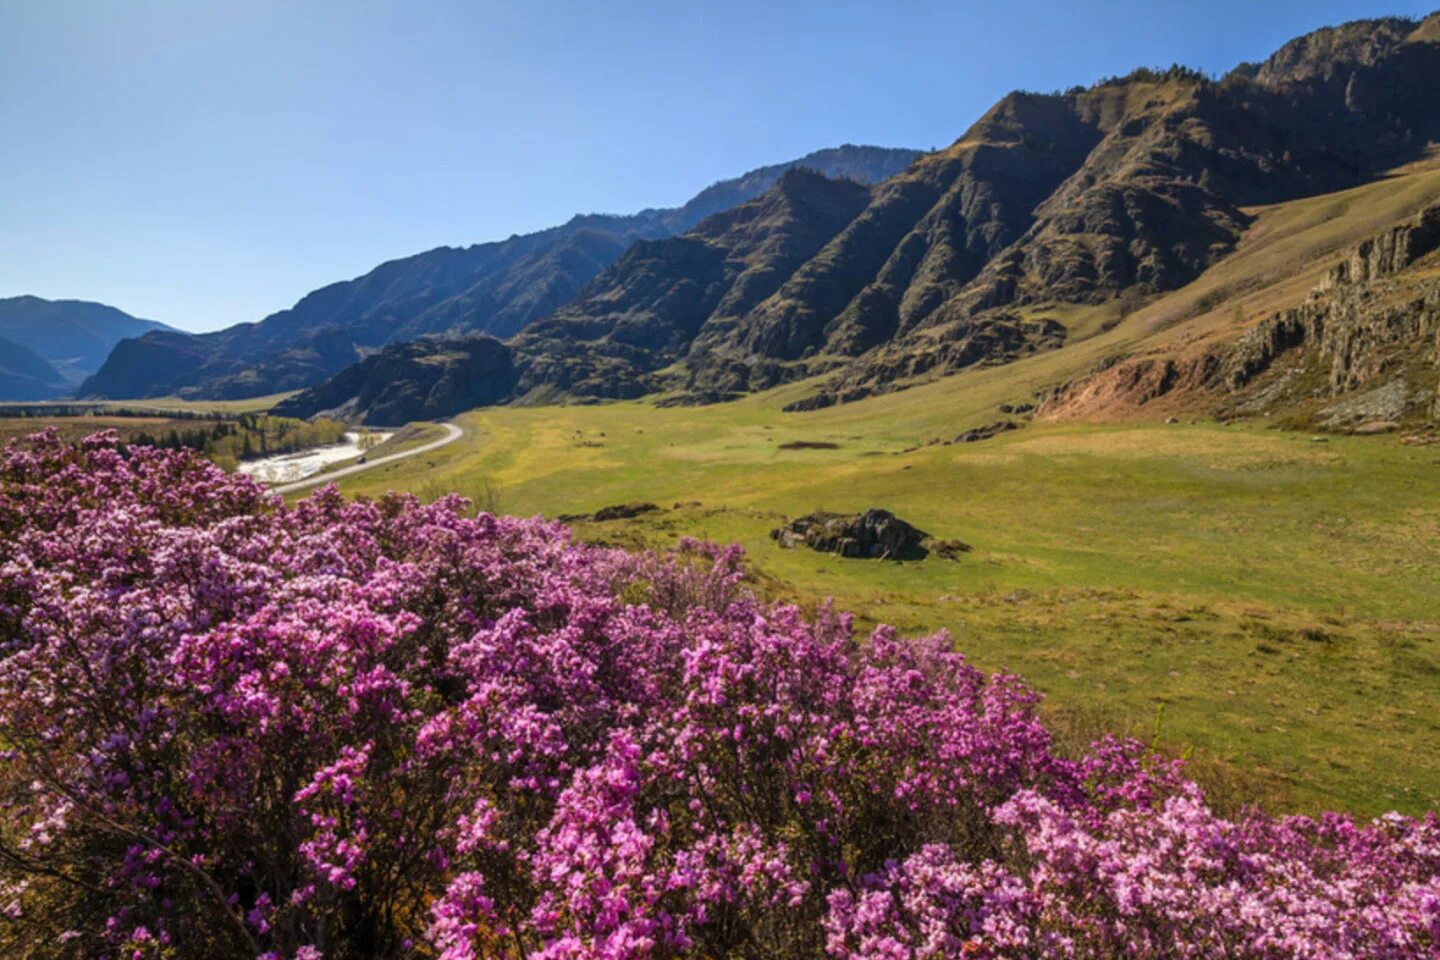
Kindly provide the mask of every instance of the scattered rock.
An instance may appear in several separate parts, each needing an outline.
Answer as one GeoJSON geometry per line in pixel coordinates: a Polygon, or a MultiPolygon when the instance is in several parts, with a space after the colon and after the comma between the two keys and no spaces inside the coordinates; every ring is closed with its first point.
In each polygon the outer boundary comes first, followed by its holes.
{"type": "Polygon", "coordinates": [[[959,554],[968,553],[973,549],[971,545],[962,541],[954,539],[948,539],[926,538],[921,545],[931,553],[944,558],[959,561],[959,554]]]}
{"type": "Polygon", "coordinates": [[[771,532],[771,537],[783,548],[805,546],[820,552],[833,553],[843,557],[875,559],[922,559],[930,551],[924,544],[931,539],[927,534],[885,510],[872,508],[856,516],[819,512],[793,520],[771,532]]]}
{"type": "Polygon", "coordinates": [[[959,443],[975,442],[991,438],[1001,433],[1018,429],[1021,424],[1008,420],[1001,420],[986,426],[974,428],[958,435],[954,438],[954,442],[959,443]]]}
{"type": "Polygon", "coordinates": [[[1173,425],[1179,423],[1179,419],[1174,416],[1170,416],[1164,419],[1164,423],[1167,425],[1173,425]]]}
{"type": "Polygon", "coordinates": [[[1360,393],[1352,394],[1321,411],[1320,426],[1335,428],[1355,426],[1355,432],[1372,423],[1398,421],[1405,413],[1411,399],[1409,388],[1403,380],[1394,380],[1380,387],[1360,393]]]}
{"type": "Polygon", "coordinates": [[[1027,402],[1020,403],[1003,403],[998,406],[999,413],[1019,415],[1033,412],[1035,409],[1035,404],[1027,402]]]}
{"type": "Polygon", "coordinates": [[[839,449],[840,445],[834,442],[822,441],[791,441],[779,445],[778,449],[785,450],[830,450],[839,449]]]}
{"type": "Polygon", "coordinates": [[[1400,428],[1400,423],[1390,420],[1372,420],[1360,424],[1353,429],[1352,433],[1358,435],[1372,435],[1392,432],[1400,428]]]}
{"type": "Polygon", "coordinates": [[[649,513],[658,511],[659,507],[653,503],[643,502],[636,502],[625,504],[607,506],[591,514],[562,514],[557,518],[562,522],[570,523],[585,521],[603,522],[620,519],[627,519],[649,513]]]}

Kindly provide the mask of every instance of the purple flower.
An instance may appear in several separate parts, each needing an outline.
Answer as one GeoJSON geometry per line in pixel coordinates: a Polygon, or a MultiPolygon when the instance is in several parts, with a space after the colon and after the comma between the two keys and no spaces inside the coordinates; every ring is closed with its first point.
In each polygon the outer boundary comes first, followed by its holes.
{"type": "Polygon", "coordinates": [[[1216,816],[1179,765],[1110,737],[1075,759],[1057,757],[1030,689],[1014,677],[980,673],[942,635],[904,640],[888,627],[858,638],[848,615],[765,604],[748,592],[740,549],[685,541],[674,554],[633,554],[578,545],[557,524],[470,514],[458,497],[423,506],[410,496],[348,503],[330,487],[291,507],[194,456],[118,446],[111,435],[68,446],[50,432],[4,448],[0,475],[0,952],[49,934],[77,955],[295,958],[349,955],[560,958],[813,957],[877,960],[963,957],[1440,958],[1440,820],[1216,816]]]}

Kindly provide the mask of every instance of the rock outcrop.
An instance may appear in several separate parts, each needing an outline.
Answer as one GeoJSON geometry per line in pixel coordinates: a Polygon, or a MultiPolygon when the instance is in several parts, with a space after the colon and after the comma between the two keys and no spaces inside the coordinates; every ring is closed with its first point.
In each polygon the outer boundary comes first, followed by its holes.
{"type": "Polygon", "coordinates": [[[798,518],[771,532],[771,537],[783,548],[802,546],[821,552],[830,553],[849,558],[880,559],[921,559],[929,552],[926,545],[929,535],[883,509],[873,508],[855,516],[821,512],[798,518]]]}
{"type": "Polygon", "coordinates": [[[1302,304],[1275,313],[1249,327],[1228,345],[1201,347],[1177,356],[1112,357],[1088,376],[1055,389],[1042,405],[1040,415],[1053,419],[1139,408],[1176,394],[1198,397],[1208,394],[1222,412],[1263,413],[1306,407],[1305,417],[1321,427],[1338,428],[1440,415],[1440,250],[1440,208],[1438,204],[1353,246],[1325,275],[1302,304]]]}
{"type": "Polygon", "coordinates": [[[1362,241],[1331,270],[1304,304],[1278,313],[1245,331],[1225,358],[1220,371],[1224,386],[1232,392],[1242,391],[1272,368],[1282,356],[1301,349],[1322,380],[1309,388],[1333,397],[1375,384],[1381,378],[1419,363],[1440,366],[1440,277],[1412,279],[1401,274],[1422,261],[1434,259],[1440,249],[1440,204],[1427,208],[1411,220],[1362,241]]]}

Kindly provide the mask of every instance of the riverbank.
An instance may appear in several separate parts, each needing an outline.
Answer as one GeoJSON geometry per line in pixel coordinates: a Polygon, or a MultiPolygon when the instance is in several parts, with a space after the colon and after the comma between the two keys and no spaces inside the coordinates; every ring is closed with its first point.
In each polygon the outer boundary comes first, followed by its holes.
{"type": "Polygon", "coordinates": [[[267,484],[286,484],[303,480],[320,472],[329,466],[358,458],[390,438],[392,432],[365,432],[349,431],[344,434],[344,442],[280,455],[241,462],[236,470],[267,484]]]}

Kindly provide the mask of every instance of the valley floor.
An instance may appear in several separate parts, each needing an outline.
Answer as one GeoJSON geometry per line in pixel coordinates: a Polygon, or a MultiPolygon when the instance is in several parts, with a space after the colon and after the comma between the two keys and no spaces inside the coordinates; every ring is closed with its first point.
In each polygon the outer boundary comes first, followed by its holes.
{"type": "Polygon", "coordinates": [[[969,425],[963,412],[987,377],[983,370],[883,398],[809,414],[780,414],[787,390],[715,407],[660,409],[644,404],[480,410],[459,418],[466,436],[451,446],[341,481],[346,494],[408,489],[428,499],[454,489],[509,514],[558,516],[641,499],[664,509],[631,520],[577,525],[581,538],[627,546],[671,543],[685,534],[744,544],[766,592],[811,606],[827,596],[867,624],[887,621],[913,633],[944,628],[981,667],[1017,671],[1082,726],[1116,726],[1186,748],[1217,767],[1217,788],[1279,808],[1418,812],[1440,806],[1440,717],[1433,708],[1440,667],[1440,447],[1404,447],[1393,437],[1328,437],[1212,422],[1093,425],[1040,423],[978,443],[925,445],[969,425]],[[816,510],[855,511],[882,506],[938,537],[960,539],[975,547],[958,561],[875,562],[777,548],[767,534],[784,519],[816,510]],[[795,441],[834,443],[835,449],[782,449],[795,441]]]}
{"type": "MultiPolygon", "coordinates": [[[[1119,301],[1090,306],[1040,304],[1025,309],[1067,327],[1066,345],[1001,366],[980,367],[908,390],[802,414],[781,411],[819,386],[807,381],[719,406],[659,408],[647,403],[481,409],[457,418],[463,438],[338,480],[347,495],[407,490],[429,499],[457,490],[488,510],[556,517],[633,501],[652,501],[663,509],[633,519],[575,526],[583,539],[628,546],[665,545],[689,534],[744,545],[764,591],[811,606],[829,598],[867,624],[890,622],[913,634],[945,628],[982,668],[1014,670],[1045,692],[1076,734],[1117,727],[1189,751],[1221,805],[1254,798],[1275,809],[1420,812],[1440,806],[1440,464],[1440,446],[1405,446],[1395,436],[1314,436],[1256,421],[1224,425],[1197,411],[1214,409],[1217,397],[1169,395],[1097,406],[1074,403],[987,441],[945,444],[959,434],[1006,417],[1000,411],[1129,356],[1171,357],[1233,339],[1244,326],[1303,300],[1350,246],[1440,200],[1440,156],[1432,155],[1373,184],[1249,211],[1254,220],[1237,249],[1189,285],[1121,314],[1119,301]],[[874,562],[779,549],[768,534],[785,519],[819,510],[856,511],[884,507],[933,535],[974,545],[959,561],[874,562]]],[[[379,452],[412,448],[439,435],[435,426],[408,429],[379,452]]]]}

